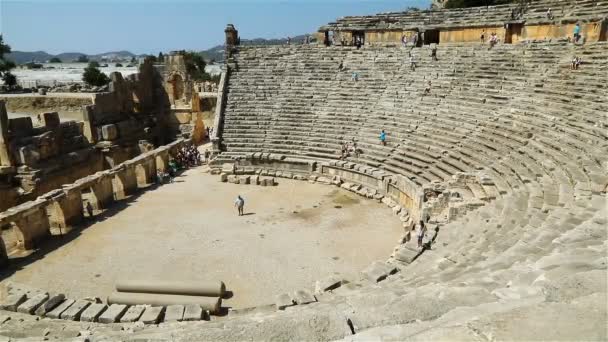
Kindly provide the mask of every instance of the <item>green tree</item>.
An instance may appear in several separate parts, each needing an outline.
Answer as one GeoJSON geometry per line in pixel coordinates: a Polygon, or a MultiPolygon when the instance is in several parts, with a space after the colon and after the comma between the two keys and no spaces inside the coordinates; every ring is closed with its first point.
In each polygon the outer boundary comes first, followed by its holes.
{"type": "Polygon", "coordinates": [[[162,52],[159,52],[157,60],[158,62],[163,63],[164,61],[164,56],[162,52]]]}
{"type": "Polygon", "coordinates": [[[0,33],[0,78],[7,86],[11,87],[16,85],[16,77],[9,71],[15,67],[15,63],[5,58],[4,55],[11,52],[11,47],[3,42],[3,37],[0,33]]]}
{"type": "Polygon", "coordinates": [[[82,55],[78,57],[77,62],[82,63],[88,63],[89,61],[88,57],[84,55],[82,55]]]}
{"type": "Polygon", "coordinates": [[[136,56],[133,56],[130,61],[130,63],[136,63],[137,61],[135,57],[136,56]]]}
{"type": "Polygon", "coordinates": [[[58,57],[54,57],[50,59],[49,62],[52,63],[62,63],[61,59],[58,58],[58,57]]]}
{"type": "Polygon", "coordinates": [[[99,62],[95,61],[90,61],[89,63],[89,67],[93,66],[94,67],[99,68],[101,66],[99,62]]]}
{"type": "Polygon", "coordinates": [[[200,81],[209,80],[209,75],[205,71],[206,63],[202,55],[198,53],[191,51],[185,51],[183,50],[178,53],[182,55],[183,54],[187,72],[194,81],[200,81]]]}
{"type": "Polygon", "coordinates": [[[116,67],[122,67],[124,66],[120,63],[116,63],[115,66],[116,67]]]}
{"type": "Polygon", "coordinates": [[[84,70],[83,78],[82,78],[85,83],[92,86],[103,86],[108,84],[110,80],[108,76],[101,72],[98,67],[99,65],[97,62],[91,62],[84,70]],[[98,65],[96,67],[95,63],[98,65]]]}

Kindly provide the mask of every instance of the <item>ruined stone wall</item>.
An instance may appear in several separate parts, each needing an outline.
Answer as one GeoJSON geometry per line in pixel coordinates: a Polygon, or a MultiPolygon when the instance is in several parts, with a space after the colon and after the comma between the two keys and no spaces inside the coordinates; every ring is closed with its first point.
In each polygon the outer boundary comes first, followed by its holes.
{"type": "Polygon", "coordinates": [[[490,26],[488,27],[460,28],[448,29],[444,29],[440,30],[440,43],[474,42],[480,42],[480,37],[483,32],[485,36],[485,41],[488,41],[492,32],[496,33],[501,42],[504,42],[506,33],[506,29],[502,26],[490,26]]]}
{"type": "MultiPolygon", "coordinates": [[[[572,37],[574,29],[576,23],[557,23],[548,25],[546,24],[528,24],[523,27],[522,35],[523,39],[539,39],[572,37]]],[[[603,27],[602,22],[594,22],[590,23],[581,23],[581,34],[586,41],[599,41],[603,27]]]]}
{"type": "Polygon", "coordinates": [[[164,127],[169,110],[169,104],[167,95],[162,84],[162,78],[148,60],[142,65],[138,74],[130,75],[127,79],[123,79],[121,73],[112,73],[109,92],[96,94],[93,99],[93,104],[83,109],[84,132],[89,141],[95,144],[103,143],[104,146],[119,145],[123,146],[136,145],[139,140],[147,140],[159,145],[167,142],[169,138],[164,127]]]}
{"type": "MultiPolygon", "coordinates": [[[[177,149],[190,142],[182,139],[169,144],[144,153],[109,170],[98,172],[79,179],[72,183],[65,184],[58,189],[47,192],[35,199],[10,208],[0,213],[0,229],[2,236],[1,242],[4,246],[4,252],[32,250],[36,248],[38,242],[53,234],[64,234],[83,220],[84,216],[84,201],[88,202],[96,210],[107,209],[114,200],[123,199],[134,193],[139,189],[146,188],[155,181],[157,169],[166,170],[170,154],[176,153],[177,149]]],[[[0,255],[0,259],[6,259],[6,255],[0,255]]]]}

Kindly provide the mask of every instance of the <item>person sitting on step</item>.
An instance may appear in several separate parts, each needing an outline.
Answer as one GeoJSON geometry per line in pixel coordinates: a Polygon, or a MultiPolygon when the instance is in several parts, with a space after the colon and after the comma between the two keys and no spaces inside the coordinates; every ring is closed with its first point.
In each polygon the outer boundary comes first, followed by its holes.
{"type": "Polygon", "coordinates": [[[358,82],[359,77],[357,73],[355,72],[353,72],[351,76],[351,80],[356,82],[357,80],[358,82]]]}
{"type": "Polygon", "coordinates": [[[580,57],[576,56],[574,56],[571,63],[571,70],[578,70],[580,65],[582,61],[580,57]]]}
{"type": "Polygon", "coordinates": [[[425,96],[427,94],[430,94],[431,88],[431,81],[429,80],[426,87],[425,87],[424,92],[425,96]]]}

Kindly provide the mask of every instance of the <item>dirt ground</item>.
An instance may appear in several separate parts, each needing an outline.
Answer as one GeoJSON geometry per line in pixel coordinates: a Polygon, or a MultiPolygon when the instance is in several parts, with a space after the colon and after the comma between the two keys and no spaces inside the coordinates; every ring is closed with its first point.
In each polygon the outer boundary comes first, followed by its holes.
{"type": "Polygon", "coordinates": [[[199,169],[188,170],[173,183],[143,192],[129,202],[116,204],[108,215],[84,229],[75,231],[65,237],[54,237],[42,251],[21,260],[9,271],[2,275],[2,282],[11,281],[51,291],[62,292],[73,298],[95,296],[105,298],[112,290],[116,281],[123,278],[224,281],[233,295],[223,306],[241,308],[273,303],[275,295],[303,288],[313,289],[316,280],[332,275],[355,275],[374,261],[387,259],[402,232],[401,224],[384,205],[367,200],[335,187],[281,179],[277,187],[268,187],[221,183],[218,176],[212,176],[199,169]],[[239,217],[232,204],[238,193],[246,199],[245,216],[239,217]]]}

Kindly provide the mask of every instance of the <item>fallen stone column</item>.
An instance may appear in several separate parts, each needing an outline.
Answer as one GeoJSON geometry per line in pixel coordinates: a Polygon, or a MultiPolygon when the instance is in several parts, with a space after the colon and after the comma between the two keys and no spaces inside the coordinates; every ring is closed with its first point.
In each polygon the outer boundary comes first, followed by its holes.
{"type": "Polygon", "coordinates": [[[120,292],[153,293],[198,296],[223,297],[225,293],[225,285],[222,281],[216,282],[183,282],[161,281],[127,280],[121,280],[116,283],[116,290],[120,292]]]}
{"type": "Polygon", "coordinates": [[[202,310],[207,310],[211,313],[218,314],[221,306],[221,297],[215,297],[192,296],[182,295],[159,294],[145,293],[121,292],[113,292],[107,299],[108,304],[142,305],[162,306],[177,305],[187,305],[192,304],[201,306],[202,310]]]}

